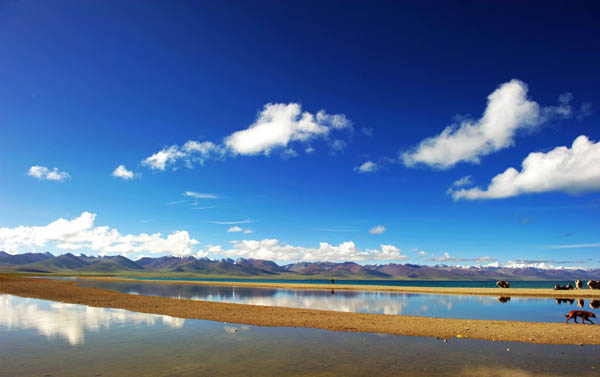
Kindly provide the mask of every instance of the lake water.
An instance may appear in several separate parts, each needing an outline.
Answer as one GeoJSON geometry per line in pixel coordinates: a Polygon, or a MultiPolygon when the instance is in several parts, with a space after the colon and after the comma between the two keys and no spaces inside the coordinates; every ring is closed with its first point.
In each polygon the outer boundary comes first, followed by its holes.
{"type": "Polygon", "coordinates": [[[594,311],[600,319],[600,301],[545,298],[503,297],[463,295],[415,294],[388,292],[336,290],[284,289],[200,285],[171,283],[86,281],[83,285],[117,291],[125,293],[197,300],[257,305],[315,309],[350,312],[398,315],[410,315],[449,318],[532,321],[545,322],[561,322],[565,320],[563,315],[580,306],[590,311],[594,311]]]}
{"type": "Polygon", "coordinates": [[[161,377],[212,376],[458,376],[518,377],[541,376],[598,376],[600,346],[561,346],[479,341],[464,339],[449,339],[447,343],[433,338],[409,337],[375,334],[332,332],[326,330],[258,327],[197,320],[187,320],[114,309],[97,308],[5,295],[0,295],[0,376],[137,376],[161,377]]]}
{"type": "MultiPolygon", "coordinates": [[[[496,280],[480,281],[467,281],[453,280],[449,281],[439,280],[335,280],[335,285],[367,285],[390,286],[439,287],[466,288],[496,288],[496,280]]],[[[192,282],[196,281],[207,282],[242,282],[265,283],[317,284],[330,284],[330,280],[320,279],[229,279],[218,279],[167,277],[127,277],[127,279],[139,280],[174,281],[188,281],[192,282]]],[[[574,286],[574,281],[510,281],[511,288],[548,289],[552,289],[556,283],[563,285],[570,283],[574,286]]]]}

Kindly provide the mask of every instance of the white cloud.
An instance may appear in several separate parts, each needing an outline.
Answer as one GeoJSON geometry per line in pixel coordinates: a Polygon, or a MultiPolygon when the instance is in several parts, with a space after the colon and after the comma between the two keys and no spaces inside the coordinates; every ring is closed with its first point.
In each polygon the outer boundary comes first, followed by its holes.
{"type": "Polygon", "coordinates": [[[256,121],[246,129],[235,132],[225,139],[225,144],[234,154],[249,155],[264,154],[268,156],[273,149],[286,147],[292,142],[305,142],[317,137],[324,137],[333,129],[339,130],[352,127],[350,121],[342,114],[331,115],[322,110],[315,115],[308,112],[303,112],[300,104],[294,103],[285,104],[281,103],[270,103],[265,105],[257,117],[256,121]]]}
{"type": "Polygon", "coordinates": [[[547,248],[552,249],[570,249],[591,248],[600,248],[600,243],[588,243],[586,244],[572,244],[554,245],[550,245],[546,246],[547,248]]]}
{"type": "Polygon", "coordinates": [[[125,325],[154,325],[161,320],[164,325],[174,328],[179,328],[184,325],[185,319],[134,312],[120,309],[109,309],[80,305],[30,299],[7,295],[0,295],[0,325],[9,330],[35,329],[36,333],[43,335],[50,339],[63,338],[73,346],[84,344],[86,332],[97,332],[103,329],[125,325]]]}
{"type": "Polygon", "coordinates": [[[385,227],[381,225],[378,225],[370,229],[369,233],[374,235],[379,234],[385,233],[386,229],[385,227]]]}
{"type": "Polygon", "coordinates": [[[314,147],[310,146],[305,149],[305,153],[310,154],[316,153],[314,152],[316,151],[314,147]]]}
{"type": "Polygon", "coordinates": [[[535,102],[527,98],[527,85],[521,81],[514,79],[509,82],[503,84],[488,96],[488,104],[481,118],[477,120],[465,120],[458,124],[454,124],[447,127],[438,135],[424,140],[411,150],[405,152],[401,155],[401,159],[405,165],[410,167],[421,163],[440,169],[447,169],[460,162],[479,163],[481,157],[514,145],[514,135],[520,130],[530,130],[543,123],[555,117],[567,117],[571,115],[571,109],[569,103],[571,96],[562,95],[559,100],[559,105],[542,108],[535,102]]]}
{"type": "Polygon", "coordinates": [[[32,165],[28,171],[28,175],[38,179],[43,180],[62,181],[71,177],[67,172],[58,170],[58,168],[54,168],[53,170],[49,170],[47,167],[36,165],[32,165]]]}
{"type": "Polygon", "coordinates": [[[472,184],[471,176],[469,175],[467,175],[453,182],[452,186],[456,187],[460,187],[467,186],[472,184]]]}
{"type": "Polygon", "coordinates": [[[232,226],[226,231],[229,233],[235,233],[240,232],[244,234],[249,234],[253,233],[253,230],[248,228],[245,229],[241,227],[237,226],[232,226]]]}
{"type": "Polygon", "coordinates": [[[127,170],[125,166],[124,165],[120,165],[112,172],[112,176],[116,178],[120,178],[126,180],[132,179],[134,177],[134,173],[131,171],[127,170]]]}
{"type": "Polygon", "coordinates": [[[181,147],[174,145],[164,148],[143,160],[142,164],[151,168],[151,169],[164,171],[168,167],[175,164],[179,160],[184,160],[186,167],[192,167],[193,163],[198,163],[201,165],[208,159],[222,159],[226,152],[224,147],[208,141],[201,142],[192,140],[189,140],[181,147]]]}
{"type": "Polygon", "coordinates": [[[380,166],[377,164],[371,161],[367,161],[365,162],[359,166],[354,167],[353,171],[356,171],[360,173],[370,173],[379,170],[380,166]]]}
{"type": "Polygon", "coordinates": [[[57,249],[68,250],[90,250],[105,254],[121,254],[145,252],[170,254],[182,256],[192,254],[192,247],[200,242],[190,238],[188,231],[175,231],[164,238],[161,233],[148,234],[146,233],[122,235],[118,230],[107,226],[95,226],[96,213],[83,212],[80,216],[71,220],[60,218],[44,226],[20,226],[13,228],[0,228],[0,248],[16,253],[26,249],[45,247],[55,244],[57,249]]]}
{"type": "MultiPolygon", "coordinates": [[[[475,257],[471,258],[462,258],[452,257],[448,252],[444,252],[443,256],[433,256],[427,259],[428,261],[439,262],[466,262],[485,263],[489,263],[497,260],[488,256],[475,257]]],[[[419,255],[425,255],[425,253],[421,254],[419,255]]]]}
{"type": "Polygon", "coordinates": [[[220,197],[219,196],[215,194],[205,193],[200,193],[192,191],[187,191],[182,195],[189,197],[197,199],[217,199],[220,197]]]}
{"type": "Polygon", "coordinates": [[[209,223],[223,225],[231,225],[244,224],[253,223],[254,221],[255,220],[246,219],[245,220],[235,221],[209,221],[209,223]]]}
{"type": "Polygon", "coordinates": [[[352,261],[402,260],[407,258],[400,249],[393,245],[380,245],[380,249],[369,249],[361,250],[351,241],[340,243],[338,246],[323,242],[316,248],[311,248],[282,244],[276,239],[265,239],[263,240],[252,240],[234,241],[233,248],[219,251],[225,256],[272,260],[278,262],[305,261],[329,261],[333,262],[352,261]]]}
{"type": "Polygon", "coordinates": [[[282,157],[284,158],[288,158],[297,157],[298,154],[297,153],[293,148],[286,148],[282,153],[282,157]]]}
{"type": "Polygon", "coordinates": [[[564,146],[558,147],[546,153],[542,152],[530,153],[522,163],[522,168],[520,172],[511,166],[504,172],[494,177],[487,189],[483,190],[479,187],[458,190],[451,193],[454,200],[466,199],[470,200],[481,199],[493,199],[510,197],[522,194],[537,193],[553,191],[561,191],[569,193],[576,193],[600,190],[600,142],[594,143],[583,135],[576,138],[570,148],[564,146]]]}
{"type": "Polygon", "coordinates": [[[333,141],[330,146],[331,148],[331,153],[334,154],[340,153],[344,151],[347,145],[347,144],[344,140],[338,139],[337,139],[333,141]]]}
{"type": "Polygon", "coordinates": [[[420,255],[425,255],[428,254],[424,251],[418,251],[417,254],[420,255]]]}

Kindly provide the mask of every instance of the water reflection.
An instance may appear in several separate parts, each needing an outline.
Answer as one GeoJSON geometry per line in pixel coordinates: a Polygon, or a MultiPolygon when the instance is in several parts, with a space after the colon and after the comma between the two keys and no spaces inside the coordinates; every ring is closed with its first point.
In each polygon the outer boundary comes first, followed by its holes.
{"type": "MultiPolygon", "coordinates": [[[[582,377],[597,375],[599,346],[576,347],[502,342],[490,342],[462,339],[449,339],[445,342],[434,338],[408,337],[379,334],[340,332],[301,328],[261,327],[197,320],[181,320],[161,316],[133,313],[121,310],[101,309],[0,295],[0,376],[83,376],[156,377],[175,376],[184,377],[207,376],[221,377],[244,376],[371,376],[487,376],[491,377],[570,376],[575,372],[582,377]],[[76,329],[67,331],[60,328],[76,329]]],[[[505,308],[513,304],[498,304],[493,297],[488,308],[505,308]]]]}
{"type": "Polygon", "coordinates": [[[72,345],[78,345],[83,344],[86,331],[96,332],[116,326],[123,325],[145,326],[154,325],[159,322],[172,328],[177,328],[183,326],[185,320],[168,316],[160,316],[115,309],[97,308],[78,305],[22,298],[8,295],[0,295],[0,326],[10,330],[32,329],[49,338],[59,337],[66,340],[72,345]]]}
{"type": "MultiPolygon", "coordinates": [[[[350,312],[396,315],[412,315],[434,317],[505,320],[521,320],[528,316],[542,322],[561,322],[564,315],[576,305],[584,303],[568,298],[542,298],[477,296],[472,295],[412,294],[395,292],[355,291],[335,289],[327,290],[280,289],[264,288],[198,285],[171,283],[152,283],[95,281],[83,283],[85,285],[113,290],[126,293],[197,300],[267,306],[276,306],[350,312]]],[[[596,309],[600,308],[600,299],[590,303],[590,307],[596,309]]]]}

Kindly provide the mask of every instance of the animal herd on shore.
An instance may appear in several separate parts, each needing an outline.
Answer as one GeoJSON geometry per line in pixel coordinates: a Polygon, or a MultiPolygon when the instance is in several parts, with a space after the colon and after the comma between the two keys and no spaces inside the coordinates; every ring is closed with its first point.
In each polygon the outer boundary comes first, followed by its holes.
{"type": "MultiPolygon", "coordinates": [[[[570,283],[565,285],[561,285],[556,283],[553,290],[564,290],[583,289],[583,282],[580,280],[576,280],[574,288],[570,283]]],[[[589,289],[600,289],[600,280],[590,280],[586,283],[589,289]]],[[[500,280],[495,283],[500,288],[510,288],[510,283],[504,280],[500,280]]]]}
{"type": "MultiPolygon", "coordinates": [[[[566,322],[568,323],[570,319],[573,319],[575,323],[578,323],[576,318],[580,317],[584,325],[586,320],[593,324],[590,318],[596,318],[595,313],[583,310],[573,310],[563,316],[567,317],[566,322]]],[[[563,285],[556,283],[553,290],[564,290],[583,289],[583,282],[580,280],[576,280],[574,288],[570,283],[563,285]]],[[[588,288],[593,290],[600,289],[600,280],[589,280],[587,283],[588,288]]],[[[502,280],[500,280],[495,283],[500,288],[510,288],[509,282],[502,280]]],[[[596,308],[600,307],[598,300],[593,300],[590,304],[591,308],[596,308]]],[[[499,299],[500,302],[506,302],[511,299],[506,297],[501,297],[502,300],[499,299]]],[[[583,308],[583,299],[578,299],[578,306],[583,308]]],[[[561,299],[556,299],[559,304],[561,299]]]]}

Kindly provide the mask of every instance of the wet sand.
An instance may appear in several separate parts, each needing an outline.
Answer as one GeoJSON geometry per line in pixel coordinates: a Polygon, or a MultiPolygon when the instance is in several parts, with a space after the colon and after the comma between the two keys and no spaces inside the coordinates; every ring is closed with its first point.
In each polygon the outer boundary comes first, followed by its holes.
{"type": "Polygon", "coordinates": [[[96,307],[112,308],[184,318],[208,320],[261,326],[302,327],[339,331],[382,333],[411,336],[420,336],[446,338],[460,337],[496,341],[508,341],[553,344],[600,344],[600,326],[574,324],[452,319],[411,316],[355,313],[222,303],[126,294],[102,289],[83,287],[76,282],[71,281],[0,276],[0,292],[17,296],[50,300],[96,307]]]}
{"type": "Polygon", "coordinates": [[[445,287],[420,287],[398,286],[364,285],[336,284],[279,283],[255,282],[232,282],[210,281],[168,280],[137,279],[110,277],[99,277],[84,276],[76,278],[91,280],[122,281],[141,283],[182,284],[197,285],[220,286],[232,286],[239,287],[295,289],[350,290],[374,291],[408,293],[431,294],[474,295],[482,296],[511,297],[536,297],[598,299],[600,299],[600,290],[593,290],[587,289],[558,291],[551,289],[503,288],[467,288],[445,287]]]}

